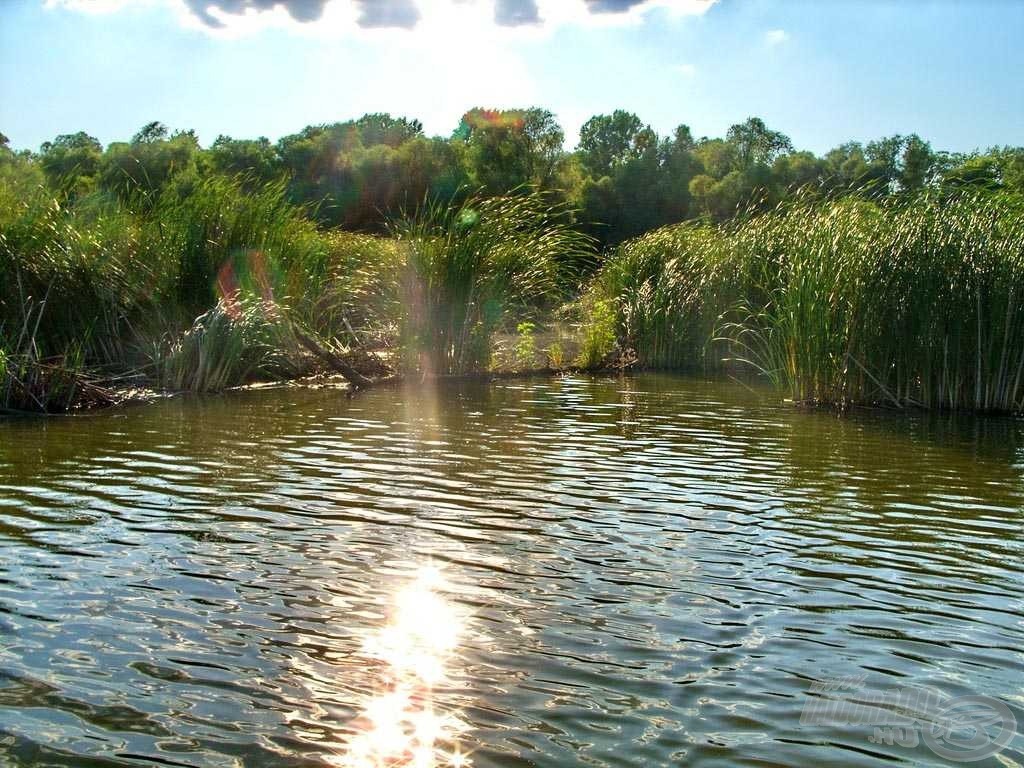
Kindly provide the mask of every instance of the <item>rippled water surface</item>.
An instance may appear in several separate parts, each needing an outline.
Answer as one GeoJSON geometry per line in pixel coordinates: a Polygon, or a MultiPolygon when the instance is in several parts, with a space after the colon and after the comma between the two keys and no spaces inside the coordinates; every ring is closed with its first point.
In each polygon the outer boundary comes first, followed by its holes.
{"type": "MultiPolygon", "coordinates": [[[[945,696],[999,696],[1024,727],[1024,428],[1013,420],[801,413],[737,384],[642,375],[631,379],[538,380],[371,391],[350,401],[336,391],[286,389],[165,403],[80,417],[0,423],[0,764],[76,766],[338,766],[372,759],[373,739],[410,739],[410,728],[434,729],[427,741],[391,758],[393,764],[562,765],[942,765],[929,746],[873,743],[871,727],[800,721],[821,682],[845,675],[874,690],[928,685],[945,696]],[[397,709],[405,720],[389,732],[380,723],[397,709]]],[[[1024,765],[1024,738],[1018,734],[1002,754],[975,765],[1024,765]]]]}

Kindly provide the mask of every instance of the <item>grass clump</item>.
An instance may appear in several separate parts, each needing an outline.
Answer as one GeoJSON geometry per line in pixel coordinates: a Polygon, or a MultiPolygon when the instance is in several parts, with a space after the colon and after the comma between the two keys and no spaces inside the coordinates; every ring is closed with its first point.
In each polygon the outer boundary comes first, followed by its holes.
{"type": "Polygon", "coordinates": [[[591,241],[570,226],[564,209],[550,203],[544,195],[532,193],[489,198],[472,197],[460,204],[427,203],[412,217],[397,224],[392,230],[402,257],[402,340],[410,366],[427,374],[462,374],[486,370],[492,355],[492,337],[504,319],[517,308],[550,304],[558,295],[567,266],[585,261],[591,249],[591,241]]]}
{"type": "Polygon", "coordinates": [[[293,338],[290,326],[277,304],[260,299],[236,296],[218,302],[214,308],[199,316],[188,330],[164,346],[157,346],[154,363],[159,383],[167,389],[195,392],[218,392],[227,388],[248,383],[259,377],[284,378],[295,375],[301,368],[301,361],[295,356],[298,345],[293,338]]]}

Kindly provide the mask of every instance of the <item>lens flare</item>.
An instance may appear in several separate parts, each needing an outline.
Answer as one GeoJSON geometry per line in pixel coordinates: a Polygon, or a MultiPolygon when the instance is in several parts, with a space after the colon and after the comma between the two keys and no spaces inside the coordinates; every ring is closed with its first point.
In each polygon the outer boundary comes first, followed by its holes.
{"type": "Polygon", "coordinates": [[[427,566],[419,570],[415,578],[395,595],[392,615],[387,624],[365,642],[363,652],[366,657],[383,663],[385,670],[381,691],[367,702],[353,724],[356,731],[339,763],[347,768],[437,768],[470,766],[472,761],[461,750],[458,739],[468,726],[454,714],[437,712],[434,700],[434,688],[447,682],[447,666],[457,648],[463,622],[455,606],[444,597],[445,581],[439,569],[427,566]]]}

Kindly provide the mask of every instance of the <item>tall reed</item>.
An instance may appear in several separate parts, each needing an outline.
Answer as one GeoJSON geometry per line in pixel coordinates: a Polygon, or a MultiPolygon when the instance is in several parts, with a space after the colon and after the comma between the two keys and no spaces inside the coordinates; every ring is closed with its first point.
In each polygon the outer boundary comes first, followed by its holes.
{"type": "Polygon", "coordinates": [[[138,287],[154,281],[153,264],[139,257],[141,231],[138,221],[118,203],[99,194],[78,201],[72,205],[41,190],[27,199],[11,200],[0,210],[0,327],[19,328],[30,307],[47,302],[34,336],[34,343],[42,356],[60,355],[73,345],[90,361],[103,364],[123,364],[126,354],[124,342],[137,297],[138,287]]]}
{"type": "Polygon", "coordinates": [[[192,315],[209,309],[226,294],[239,289],[270,300],[287,298],[300,310],[312,308],[305,300],[316,295],[326,278],[327,248],[305,210],[287,202],[284,181],[248,188],[243,179],[212,176],[199,181],[184,194],[172,188],[161,196],[146,221],[146,257],[162,265],[172,277],[173,296],[161,297],[161,303],[180,306],[192,315]]]}
{"type": "MultiPolygon", "coordinates": [[[[273,339],[285,344],[286,336],[268,332],[278,323],[258,323],[250,308],[288,305],[295,318],[310,325],[322,315],[319,301],[327,279],[328,245],[304,211],[286,202],[282,183],[249,190],[236,178],[210,177],[194,184],[186,193],[175,187],[136,210],[116,199],[97,195],[72,200],[40,190],[24,200],[0,195],[0,332],[21,327],[27,312],[45,298],[46,310],[34,325],[33,356],[39,359],[74,359],[84,367],[108,367],[121,371],[143,366],[166,385],[197,390],[217,389],[244,381],[255,370],[274,369],[265,346],[273,339]],[[242,306],[241,319],[224,315],[224,307],[242,306]],[[153,359],[153,350],[159,350],[168,359],[153,359]]],[[[15,359],[12,349],[6,349],[7,363],[15,359]]]]}
{"type": "Polygon", "coordinates": [[[280,307],[270,302],[240,295],[219,301],[216,306],[196,319],[191,328],[176,338],[154,348],[153,363],[158,381],[164,388],[196,392],[218,392],[230,387],[247,383],[258,377],[283,378],[295,375],[301,368],[298,353],[300,348],[280,307]]]}
{"type": "Polygon", "coordinates": [[[661,367],[713,366],[722,361],[747,364],[766,375],[797,402],[838,405],[865,404],[1014,412],[1024,409],[1024,206],[1019,198],[974,192],[945,195],[930,193],[877,203],[854,200],[813,201],[805,198],[766,214],[717,227],[682,225],[657,231],[620,246],[599,274],[594,288],[616,303],[621,340],[634,348],[646,364],[661,367]]]}
{"type": "Polygon", "coordinates": [[[490,364],[492,335],[511,308],[528,304],[536,306],[553,301],[560,290],[564,271],[586,260],[592,248],[591,241],[571,227],[566,211],[538,192],[490,198],[472,197],[459,204],[428,202],[413,216],[392,227],[402,261],[402,337],[410,365],[430,374],[458,374],[484,370],[490,364]]]}

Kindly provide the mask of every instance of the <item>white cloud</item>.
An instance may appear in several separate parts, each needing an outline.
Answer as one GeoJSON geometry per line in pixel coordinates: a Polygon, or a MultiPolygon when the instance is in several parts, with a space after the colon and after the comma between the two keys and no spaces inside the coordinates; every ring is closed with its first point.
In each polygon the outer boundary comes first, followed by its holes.
{"type": "Polygon", "coordinates": [[[686,78],[692,78],[696,75],[697,71],[696,67],[692,64],[688,63],[684,63],[675,67],[676,71],[686,78]]]}
{"type": "Polygon", "coordinates": [[[788,35],[786,31],[782,29],[774,29],[768,31],[765,35],[765,40],[768,45],[773,47],[780,45],[788,40],[788,35]]]}
{"type": "Polygon", "coordinates": [[[46,7],[93,13],[106,13],[140,5],[162,5],[175,8],[184,25],[204,30],[218,37],[236,38],[270,27],[288,28],[334,38],[359,33],[374,35],[395,31],[422,31],[438,19],[459,20],[458,27],[465,29],[464,20],[473,20],[473,35],[485,28],[496,28],[507,34],[520,37],[546,36],[559,27],[570,25],[605,27],[639,24],[653,9],[662,9],[674,17],[702,15],[719,0],[44,0],[46,7]]]}

